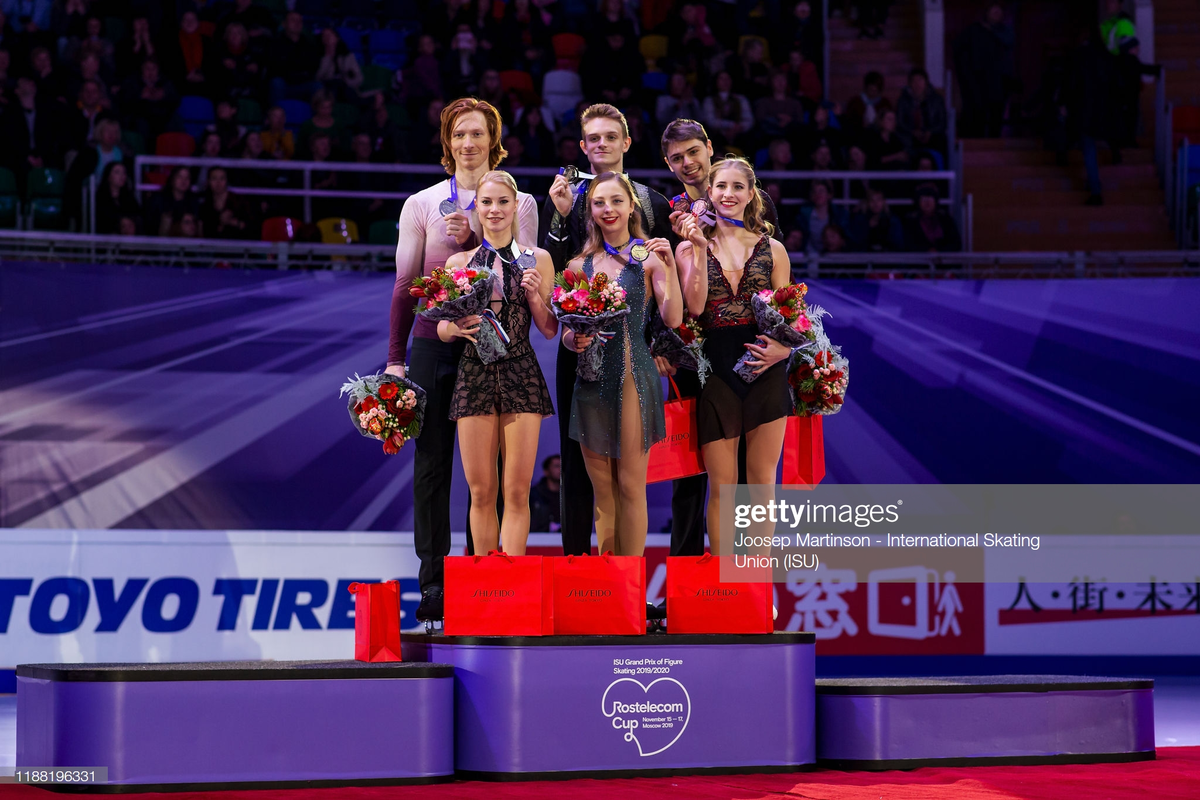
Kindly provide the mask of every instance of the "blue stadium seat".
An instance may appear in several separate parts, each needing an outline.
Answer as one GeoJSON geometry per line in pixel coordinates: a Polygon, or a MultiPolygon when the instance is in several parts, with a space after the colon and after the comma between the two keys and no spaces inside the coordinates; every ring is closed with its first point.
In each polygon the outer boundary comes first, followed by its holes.
{"type": "Polygon", "coordinates": [[[642,77],[642,82],[645,89],[659,93],[663,93],[667,91],[669,76],[664,72],[645,72],[642,77]]]}
{"type": "Polygon", "coordinates": [[[342,26],[337,29],[337,33],[345,42],[350,50],[360,56],[363,52],[362,32],[356,29],[342,26]]]}
{"type": "Polygon", "coordinates": [[[1200,185],[1200,145],[1193,145],[1189,144],[1187,148],[1187,154],[1188,172],[1185,178],[1185,188],[1189,188],[1193,186],[1200,185]]]}
{"type": "Polygon", "coordinates": [[[279,106],[284,110],[287,122],[287,128],[294,131],[311,118],[312,112],[310,104],[302,101],[286,99],[279,102],[279,106]]]}
{"type": "Polygon", "coordinates": [[[373,55],[371,62],[373,65],[385,68],[394,72],[395,70],[404,68],[407,64],[407,56],[406,52],[396,52],[392,53],[380,53],[373,55]]]}
{"type": "Polygon", "coordinates": [[[382,53],[394,53],[406,51],[406,35],[403,31],[389,30],[372,30],[369,36],[368,45],[372,56],[382,53]]]}
{"type": "Polygon", "coordinates": [[[178,107],[178,116],[185,122],[197,122],[208,123],[214,121],[214,107],[212,101],[206,97],[196,96],[183,96],[178,107]]]}
{"type": "Polygon", "coordinates": [[[326,28],[332,28],[336,29],[337,25],[336,18],[322,14],[305,14],[304,17],[305,26],[314,36],[318,36],[326,28]]]}

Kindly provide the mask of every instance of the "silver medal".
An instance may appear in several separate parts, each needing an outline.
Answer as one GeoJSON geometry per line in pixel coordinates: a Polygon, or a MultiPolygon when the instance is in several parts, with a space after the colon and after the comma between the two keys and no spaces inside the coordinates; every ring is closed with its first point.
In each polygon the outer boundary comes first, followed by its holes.
{"type": "Polygon", "coordinates": [[[569,184],[573,183],[577,180],[579,173],[578,168],[574,165],[569,165],[564,167],[563,166],[561,173],[569,184]]]}
{"type": "Polygon", "coordinates": [[[442,216],[446,216],[456,212],[458,209],[457,204],[452,200],[447,198],[440,203],[439,208],[440,213],[442,216]]]}
{"type": "Polygon", "coordinates": [[[525,270],[536,267],[536,257],[532,251],[525,251],[518,256],[515,263],[521,270],[525,270]]]}

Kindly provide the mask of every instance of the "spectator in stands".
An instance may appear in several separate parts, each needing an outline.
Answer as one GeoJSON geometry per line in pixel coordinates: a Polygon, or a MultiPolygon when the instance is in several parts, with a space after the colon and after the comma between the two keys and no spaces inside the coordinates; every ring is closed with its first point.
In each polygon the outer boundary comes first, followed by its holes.
{"type": "MultiPolygon", "coordinates": [[[[332,162],[334,143],[331,135],[325,131],[317,130],[311,134],[307,140],[309,152],[309,160],[321,163],[332,162]]],[[[346,200],[335,198],[314,198],[311,203],[312,211],[315,220],[327,217],[341,216],[340,209],[346,200]]],[[[339,189],[338,173],[328,169],[313,170],[311,174],[311,184],[313,189],[331,191],[339,189]]]]}
{"type": "Polygon", "coordinates": [[[240,25],[251,39],[269,38],[275,27],[275,21],[270,11],[263,6],[255,5],[253,0],[234,0],[234,9],[221,19],[221,23],[226,30],[232,25],[240,25]]]}
{"type": "Polygon", "coordinates": [[[11,57],[9,51],[4,49],[0,48],[0,113],[6,108],[11,100],[11,95],[12,91],[15,87],[15,81],[10,75],[11,57]]]}
{"type": "Polygon", "coordinates": [[[753,103],[772,94],[772,73],[769,65],[765,59],[765,49],[761,40],[755,37],[748,37],[742,44],[739,56],[729,61],[726,66],[734,80],[734,89],[753,103]]]}
{"type": "Polygon", "coordinates": [[[696,98],[687,77],[683,72],[677,71],[670,76],[668,87],[668,94],[658,96],[656,103],[655,118],[659,128],[664,128],[675,119],[698,119],[701,115],[700,105],[696,98]]]}
{"type": "Polygon", "coordinates": [[[110,103],[100,84],[94,80],[87,80],[80,86],[74,107],[68,110],[67,134],[70,138],[70,149],[76,151],[93,141],[96,122],[109,111],[110,103]]]}
{"type": "Polygon", "coordinates": [[[14,93],[15,101],[10,103],[0,127],[4,134],[0,138],[5,144],[0,156],[17,177],[20,190],[24,192],[26,176],[31,169],[44,167],[62,168],[62,119],[58,104],[39,98],[36,82],[32,78],[23,76],[17,79],[14,93]]]}
{"type": "Polygon", "coordinates": [[[765,171],[772,172],[792,170],[793,158],[791,146],[787,139],[779,138],[771,141],[767,148],[767,160],[765,164],[765,171]]]}
{"type": "Polygon", "coordinates": [[[60,72],[55,70],[49,50],[44,47],[37,47],[32,50],[30,57],[31,74],[38,85],[38,94],[46,100],[54,100],[65,103],[67,88],[66,82],[60,72]]]}
{"type": "Polygon", "coordinates": [[[433,98],[427,105],[423,113],[412,127],[410,134],[409,153],[416,163],[439,163],[443,153],[440,130],[441,123],[440,118],[445,105],[441,98],[433,98]]]}
{"type": "Polygon", "coordinates": [[[884,76],[876,71],[870,71],[863,78],[863,90],[860,95],[849,101],[842,116],[843,127],[849,130],[852,135],[860,135],[865,130],[875,126],[884,112],[893,109],[891,102],[883,95],[884,87],[884,76]]]}
{"type": "Polygon", "coordinates": [[[75,229],[83,230],[85,226],[81,197],[81,192],[92,176],[101,181],[108,166],[125,161],[128,155],[121,147],[121,128],[117,121],[109,117],[102,117],[95,122],[94,143],[82,143],[78,145],[76,154],[71,161],[64,179],[63,209],[68,222],[74,224],[75,229]]]}
{"type": "Polygon", "coordinates": [[[813,13],[812,4],[807,0],[801,0],[793,6],[791,15],[786,16],[777,28],[778,32],[772,43],[772,49],[776,52],[789,52],[795,49],[802,51],[807,56],[815,56],[823,52],[823,33],[820,20],[813,13]]]}
{"type": "Polygon", "coordinates": [[[459,30],[461,25],[471,26],[475,21],[475,16],[470,8],[472,0],[443,0],[439,3],[428,3],[422,27],[425,33],[433,37],[436,41],[447,42],[459,30]]]}
{"type": "Polygon", "coordinates": [[[832,171],[838,169],[837,165],[834,161],[831,149],[827,144],[822,143],[818,145],[816,149],[811,152],[809,156],[809,168],[814,171],[832,171]]]}
{"type": "Polygon", "coordinates": [[[314,116],[300,126],[299,135],[302,158],[312,154],[306,148],[315,133],[324,133],[329,137],[333,155],[340,155],[348,150],[348,134],[334,115],[334,100],[328,93],[320,92],[313,97],[311,105],[314,116]]]}
{"type": "Polygon", "coordinates": [[[482,74],[487,66],[486,55],[480,51],[478,39],[468,24],[462,24],[450,42],[449,50],[442,62],[442,85],[446,95],[454,98],[476,94],[482,74]]]}
{"type": "Polygon", "coordinates": [[[789,92],[789,80],[786,71],[780,70],[771,75],[771,96],[759,98],[755,105],[755,115],[760,135],[767,139],[776,138],[785,138],[791,141],[799,139],[805,115],[804,105],[789,92]]]}
{"type": "Polygon", "coordinates": [[[810,125],[803,131],[804,150],[811,152],[823,144],[830,148],[834,163],[841,164],[845,156],[845,150],[844,146],[845,138],[841,130],[833,126],[829,109],[822,105],[815,108],[812,113],[810,125]]]}
{"type": "Polygon", "coordinates": [[[383,93],[376,93],[371,99],[372,106],[361,122],[361,131],[368,136],[372,147],[372,160],[381,163],[388,163],[409,160],[399,125],[393,118],[383,93]]]}
{"type": "Polygon", "coordinates": [[[516,62],[525,56],[525,50],[532,49],[539,52],[534,59],[540,61],[550,46],[550,30],[541,10],[529,0],[513,0],[505,5],[504,17],[500,25],[495,45],[494,54],[500,65],[506,68],[520,68],[516,62]]]}
{"type": "Polygon", "coordinates": [[[749,102],[745,96],[733,92],[733,80],[729,72],[724,70],[719,72],[714,80],[713,92],[703,100],[701,120],[713,138],[714,146],[721,152],[727,151],[730,146],[734,146],[745,152],[753,152],[752,132],[754,131],[755,120],[749,102]]]}
{"type": "MultiPolygon", "coordinates": [[[[285,16],[282,29],[271,43],[269,65],[272,76],[269,85],[269,103],[277,104],[284,99],[308,99],[323,87],[318,76],[318,64],[323,64],[322,49],[304,30],[303,16],[293,10],[285,16]]],[[[327,29],[336,40],[338,34],[327,29]]],[[[327,34],[323,30],[322,39],[327,34]]]]}
{"type": "Polygon", "coordinates": [[[88,0],[60,0],[52,10],[51,29],[58,46],[58,53],[65,58],[68,52],[73,53],[79,42],[86,33],[86,20],[88,12],[88,0]]]}
{"type": "Polygon", "coordinates": [[[240,149],[242,140],[247,132],[247,128],[237,122],[238,105],[230,99],[222,99],[216,105],[214,122],[206,125],[205,132],[216,132],[221,136],[222,151],[226,153],[234,153],[240,149]]]}
{"type": "Polygon", "coordinates": [[[251,207],[243,198],[230,191],[227,171],[222,167],[213,167],[208,170],[207,181],[199,216],[202,234],[207,238],[226,239],[235,239],[256,238],[251,207]]]}
{"type": "Polygon", "coordinates": [[[928,75],[921,67],[910,70],[907,86],[902,90],[896,107],[897,121],[897,134],[908,149],[931,149],[945,155],[947,146],[946,135],[947,115],[945,101],[941,94],[929,85],[928,75]]]}
{"type": "Polygon", "coordinates": [[[858,12],[858,21],[860,32],[859,39],[877,40],[884,37],[884,25],[886,21],[890,0],[855,0],[858,12]]]}
{"type": "Polygon", "coordinates": [[[172,223],[165,235],[174,238],[198,238],[200,235],[200,229],[199,218],[197,214],[189,211],[183,213],[176,219],[172,223]]]}
{"type": "Polygon", "coordinates": [[[836,223],[831,223],[824,228],[822,235],[822,243],[821,252],[826,255],[837,254],[847,252],[849,248],[846,232],[836,223]]]}
{"type": "Polygon", "coordinates": [[[1115,56],[1121,53],[1122,46],[1137,39],[1136,28],[1132,19],[1122,8],[1122,0],[1105,0],[1105,17],[1100,26],[1101,37],[1110,53],[1115,56]]]}
{"type": "Polygon", "coordinates": [[[217,96],[228,98],[259,98],[263,72],[260,56],[251,45],[251,40],[246,29],[241,23],[233,22],[225,27],[222,41],[211,76],[217,96]]]}
{"type": "Polygon", "coordinates": [[[1099,31],[1089,27],[1080,33],[1080,45],[1073,53],[1066,97],[1067,125],[1074,138],[1080,142],[1083,152],[1089,197],[1085,203],[1096,206],[1103,205],[1102,186],[1100,179],[1097,146],[1101,139],[1109,145],[1114,163],[1121,163],[1120,149],[1115,143],[1119,126],[1114,107],[1115,62],[1100,40],[1099,31]]]}
{"type": "Polygon", "coordinates": [[[430,101],[443,96],[439,61],[437,55],[437,41],[431,36],[427,34],[419,37],[415,57],[411,65],[403,72],[403,94],[411,115],[415,117],[423,116],[430,101]]]}
{"type": "Polygon", "coordinates": [[[77,98],[84,83],[90,81],[96,83],[107,105],[109,101],[109,88],[107,83],[101,75],[101,67],[99,59],[94,53],[86,53],[79,59],[78,68],[74,74],[68,75],[67,84],[68,97],[77,98]]]}
{"type": "MultiPolygon", "coordinates": [[[[390,200],[385,210],[385,201],[377,197],[342,200],[349,210],[341,212],[344,216],[355,218],[361,228],[368,228],[373,221],[386,218],[397,218],[400,210],[398,206],[393,209],[390,200]]],[[[339,171],[337,184],[339,189],[374,194],[389,191],[394,182],[389,175],[370,171],[339,171]]],[[[351,140],[351,157],[353,163],[366,165],[375,161],[371,135],[364,133],[357,133],[351,140]]]]}
{"type": "MultiPolygon", "coordinates": [[[[220,135],[214,131],[204,133],[200,139],[198,149],[194,157],[209,160],[220,158],[224,154],[220,135]]],[[[207,164],[203,164],[194,171],[193,191],[200,193],[204,192],[208,186],[208,176],[211,168],[207,164]]]]}
{"type": "Polygon", "coordinates": [[[815,108],[823,100],[823,90],[820,77],[816,65],[812,62],[806,59],[802,50],[797,48],[791,50],[788,55],[788,60],[785,70],[789,79],[789,90],[793,95],[798,97],[807,108],[815,108]]]}
{"type": "Polygon", "coordinates": [[[658,144],[658,138],[654,132],[649,119],[649,115],[636,105],[628,105],[626,115],[630,141],[630,145],[624,156],[624,165],[629,168],[647,169],[657,167],[661,162],[660,148],[658,144]]]}
{"type": "Polygon", "coordinates": [[[720,44],[714,35],[708,19],[708,11],[702,3],[693,1],[682,4],[677,16],[673,17],[664,27],[664,31],[669,38],[668,53],[670,61],[674,68],[698,74],[702,77],[708,73],[708,63],[712,58],[720,53],[720,44]]]}
{"type": "MultiPolygon", "coordinates": [[[[848,147],[846,169],[852,172],[865,172],[870,169],[866,152],[859,144],[854,144],[848,147]]],[[[850,181],[850,197],[859,200],[865,199],[871,186],[869,179],[859,178],[850,181]]]]}
{"type": "Polygon", "coordinates": [[[1007,84],[1013,73],[1012,56],[1015,41],[1012,29],[1004,23],[1004,11],[1001,3],[993,3],[988,6],[985,18],[972,24],[957,37],[953,44],[953,57],[962,103],[962,109],[959,116],[959,132],[964,137],[999,137],[1002,128],[1007,98],[1007,84]]]}
{"type": "Polygon", "coordinates": [[[267,112],[265,120],[266,126],[260,133],[261,140],[264,151],[272,158],[278,160],[291,160],[296,150],[292,132],[287,129],[286,111],[281,106],[272,106],[267,112]]]}
{"type": "Polygon", "coordinates": [[[170,74],[182,79],[190,92],[206,90],[206,58],[208,47],[207,38],[200,33],[200,23],[197,14],[190,10],[184,12],[180,20],[180,27],[176,39],[178,48],[168,48],[163,57],[168,59],[166,70],[170,74]]]}
{"type": "Polygon", "coordinates": [[[851,215],[848,231],[850,241],[854,250],[862,252],[896,252],[903,249],[904,239],[902,227],[899,219],[891,214],[884,193],[877,189],[869,189],[865,203],[851,215]]]}
{"type": "Polygon", "coordinates": [[[190,169],[185,166],[178,166],[172,170],[166,184],[158,191],[151,193],[145,204],[145,217],[144,230],[148,235],[167,236],[173,227],[186,213],[197,219],[199,211],[199,199],[191,190],[192,183],[190,169]]]}
{"type": "Polygon", "coordinates": [[[124,40],[117,43],[115,53],[116,74],[118,78],[125,79],[138,73],[143,62],[149,58],[157,58],[159,49],[152,35],[147,17],[143,14],[135,16],[132,20],[129,31],[124,40]]]}
{"type": "Polygon", "coordinates": [[[543,120],[543,114],[540,107],[531,107],[522,113],[514,128],[516,135],[520,138],[527,164],[537,166],[551,166],[555,164],[556,156],[553,135],[543,120]]]}
{"type": "Polygon", "coordinates": [[[557,532],[561,530],[560,501],[561,458],[557,453],[547,457],[542,463],[543,477],[530,490],[530,505],[531,509],[530,532],[557,532]]]}
{"type": "Polygon", "coordinates": [[[783,240],[785,248],[789,253],[802,253],[805,249],[803,233],[798,229],[794,228],[786,232],[783,240]]]}
{"type": "Polygon", "coordinates": [[[476,97],[487,102],[500,111],[502,118],[507,126],[513,119],[514,106],[521,107],[522,103],[510,101],[510,93],[505,90],[501,81],[499,71],[493,68],[488,68],[482,72],[476,97]]]}
{"type": "Polygon", "coordinates": [[[802,206],[797,221],[797,226],[802,231],[810,253],[822,253],[824,246],[824,229],[831,224],[835,224],[844,230],[848,225],[849,219],[844,207],[833,204],[832,199],[833,195],[831,186],[827,181],[816,180],[811,183],[809,202],[802,206]]]}
{"type": "Polygon", "coordinates": [[[1118,147],[1137,147],[1138,120],[1140,113],[1140,100],[1143,84],[1143,75],[1161,76],[1162,66],[1158,64],[1145,64],[1140,60],[1139,43],[1136,38],[1124,38],[1120,44],[1120,51],[1114,62],[1113,89],[1114,120],[1116,127],[1114,135],[1118,147]]]}
{"type": "Polygon", "coordinates": [[[905,220],[904,233],[906,249],[911,252],[957,252],[961,250],[962,244],[958,228],[952,217],[939,206],[937,189],[929,184],[918,188],[916,200],[916,210],[905,220]]]}
{"type": "Polygon", "coordinates": [[[94,197],[95,221],[95,232],[99,234],[115,234],[120,232],[120,220],[125,217],[135,220],[141,217],[141,210],[130,185],[128,168],[120,161],[113,161],[105,166],[94,197]]]}
{"type": "Polygon", "coordinates": [[[867,133],[864,144],[871,170],[903,170],[910,165],[910,156],[897,131],[897,116],[894,110],[886,110],[881,114],[876,129],[867,133]]]}
{"type": "Polygon", "coordinates": [[[574,139],[568,136],[564,136],[558,140],[557,151],[557,163],[562,166],[573,165],[587,172],[589,165],[580,150],[578,143],[578,139],[574,139]]]}
{"type": "Polygon", "coordinates": [[[355,54],[332,28],[325,28],[321,35],[321,45],[323,49],[316,72],[316,80],[324,85],[325,91],[346,102],[354,102],[359,98],[364,76],[355,54]]]}
{"type": "Polygon", "coordinates": [[[602,27],[603,39],[597,44],[589,48],[584,56],[580,71],[585,95],[591,100],[622,106],[627,105],[641,84],[644,61],[634,46],[626,37],[625,25],[608,23],[602,27]]]}
{"type": "Polygon", "coordinates": [[[103,36],[103,23],[97,16],[90,16],[86,21],[86,34],[78,45],[77,56],[81,60],[86,54],[93,54],[100,60],[102,73],[106,83],[112,84],[116,77],[115,44],[103,36]]]}

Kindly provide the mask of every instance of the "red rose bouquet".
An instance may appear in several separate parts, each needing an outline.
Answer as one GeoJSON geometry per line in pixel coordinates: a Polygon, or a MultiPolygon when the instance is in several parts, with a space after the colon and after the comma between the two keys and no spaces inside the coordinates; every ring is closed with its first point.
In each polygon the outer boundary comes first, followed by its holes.
{"type": "Polygon", "coordinates": [[[683,324],[671,330],[664,325],[659,314],[650,315],[651,339],[650,347],[652,356],[663,356],[675,367],[696,371],[702,387],[711,365],[703,350],[704,341],[698,319],[685,312],[683,324]]]}
{"type": "MultiPolygon", "coordinates": [[[[804,300],[807,290],[806,284],[801,283],[759,292],[751,298],[753,308],[760,333],[777,341],[791,349],[815,343],[820,332],[819,315],[816,323],[804,300]]],[[[757,359],[753,354],[747,353],[741,357],[735,365],[734,372],[749,384],[759,376],[749,362],[757,359]]]]}
{"type": "Polygon", "coordinates": [[[489,305],[497,278],[496,273],[488,269],[461,268],[452,270],[436,267],[429,277],[416,278],[410,292],[413,296],[426,299],[426,306],[418,312],[422,317],[434,322],[445,320],[455,321],[469,315],[479,315],[485,318],[476,337],[475,348],[480,360],[487,365],[506,356],[509,338],[490,309],[489,305]]]}
{"type": "Polygon", "coordinates": [[[393,456],[409,440],[419,435],[422,425],[427,396],[423,389],[407,378],[380,373],[366,377],[356,376],[343,385],[339,396],[349,395],[348,411],[353,424],[360,434],[383,442],[383,452],[393,456]]]}
{"type": "Polygon", "coordinates": [[[823,337],[815,354],[800,350],[793,351],[788,378],[796,414],[800,416],[836,414],[842,408],[848,383],[848,360],[841,355],[839,349],[829,344],[823,337]]]}
{"type": "Polygon", "coordinates": [[[566,270],[556,278],[551,300],[558,321],[577,334],[596,337],[588,348],[579,354],[579,365],[576,372],[585,382],[598,380],[602,357],[601,347],[603,343],[603,328],[613,325],[629,313],[625,290],[618,284],[610,281],[605,273],[597,273],[590,279],[582,272],[566,270]]]}

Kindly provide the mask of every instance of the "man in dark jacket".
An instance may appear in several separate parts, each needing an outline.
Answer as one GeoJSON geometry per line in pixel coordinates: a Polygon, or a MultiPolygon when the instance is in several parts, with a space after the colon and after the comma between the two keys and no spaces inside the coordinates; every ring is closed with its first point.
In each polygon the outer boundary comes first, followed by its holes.
{"type": "Polygon", "coordinates": [[[1103,204],[1097,149],[1098,139],[1107,142],[1112,153],[1112,163],[1121,163],[1121,154],[1115,143],[1116,126],[1114,116],[1115,61],[1100,39],[1099,32],[1089,27],[1081,35],[1081,44],[1074,53],[1068,79],[1067,106],[1067,124],[1070,131],[1080,142],[1083,153],[1089,196],[1086,204],[1098,206],[1103,204]]]}
{"type": "Polygon", "coordinates": [[[896,108],[899,137],[909,150],[929,149],[946,155],[947,141],[946,137],[947,115],[945,101],[941,94],[930,86],[928,75],[922,68],[914,68],[909,75],[907,86],[902,90],[896,108]]]}

